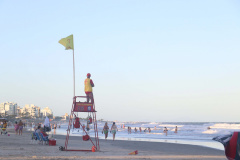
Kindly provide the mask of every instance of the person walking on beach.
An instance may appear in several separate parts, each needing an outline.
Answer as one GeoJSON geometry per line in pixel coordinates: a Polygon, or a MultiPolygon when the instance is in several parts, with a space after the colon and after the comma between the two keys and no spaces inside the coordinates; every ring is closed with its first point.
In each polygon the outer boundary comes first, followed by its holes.
{"type": "Polygon", "coordinates": [[[108,132],[109,128],[107,122],[106,122],[103,128],[102,134],[103,132],[105,135],[105,140],[106,140],[108,136],[108,132]]]}
{"type": "Polygon", "coordinates": [[[115,140],[115,137],[116,133],[118,130],[116,125],[114,121],[110,131],[113,135],[113,140],[115,140]]]}
{"type": "Polygon", "coordinates": [[[140,134],[142,130],[140,126],[139,128],[140,134]]]}
{"type": "Polygon", "coordinates": [[[23,125],[22,121],[20,120],[18,124],[19,128],[19,135],[22,135],[23,125]]]}
{"type": "Polygon", "coordinates": [[[89,73],[88,72],[87,77],[84,82],[85,86],[85,93],[87,97],[87,103],[89,103],[89,99],[91,99],[91,103],[93,103],[93,98],[92,87],[94,87],[94,83],[93,82],[91,78],[90,80],[91,74],[89,73]]]}
{"type": "Polygon", "coordinates": [[[18,131],[19,127],[17,122],[16,121],[14,127],[16,135],[18,135],[18,131]]]}

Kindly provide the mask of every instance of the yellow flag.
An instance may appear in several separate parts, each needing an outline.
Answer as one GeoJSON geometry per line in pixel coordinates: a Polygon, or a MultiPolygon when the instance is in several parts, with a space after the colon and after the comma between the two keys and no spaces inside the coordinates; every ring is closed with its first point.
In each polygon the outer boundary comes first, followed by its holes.
{"type": "Polygon", "coordinates": [[[59,43],[63,45],[63,47],[64,45],[66,50],[70,49],[74,50],[73,39],[73,35],[71,35],[65,38],[61,38],[63,39],[59,40],[59,43]]]}

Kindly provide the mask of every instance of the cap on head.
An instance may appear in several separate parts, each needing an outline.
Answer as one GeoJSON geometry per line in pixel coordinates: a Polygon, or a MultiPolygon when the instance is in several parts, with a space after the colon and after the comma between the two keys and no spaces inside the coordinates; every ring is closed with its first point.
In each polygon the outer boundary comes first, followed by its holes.
{"type": "Polygon", "coordinates": [[[91,74],[89,73],[88,72],[87,77],[91,77],[91,74]]]}

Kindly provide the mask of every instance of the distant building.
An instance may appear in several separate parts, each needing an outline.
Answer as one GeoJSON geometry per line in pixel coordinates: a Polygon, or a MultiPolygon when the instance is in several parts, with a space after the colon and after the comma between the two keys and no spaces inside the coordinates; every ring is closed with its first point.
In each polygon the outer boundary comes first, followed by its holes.
{"type": "Polygon", "coordinates": [[[40,117],[53,116],[53,112],[52,111],[49,107],[45,107],[45,108],[41,110],[41,108],[33,104],[26,104],[23,108],[19,108],[21,107],[16,104],[18,103],[9,102],[5,102],[0,104],[0,114],[1,116],[14,115],[17,117],[29,117],[33,118],[40,117]]]}
{"type": "Polygon", "coordinates": [[[69,117],[68,113],[64,113],[66,114],[63,116],[62,115],[62,119],[65,120],[69,119],[69,117]]]}
{"type": "Polygon", "coordinates": [[[17,106],[16,114],[18,118],[19,117],[21,116],[21,110],[20,106],[17,106]]]}
{"type": "Polygon", "coordinates": [[[40,109],[41,111],[40,107],[33,105],[35,104],[28,105],[30,104],[26,104],[24,108],[23,106],[23,109],[20,109],[20,111],[23,117],[24,116],[39,117],[40,117],[41,113],[40,115],[40,109]]]}
{"type": "Polygon", "coordinates": [[[45,107],[45,108],[41,110],[42,116],[44,117],[49,116],[53,116],[53,112],[52,111],[49,107],[45,107]]]}
{"type": "Polygon", "coordinates": [[[5,116],[5,103],[1,103],[0,106],[0,114],[1,116],[5,116]]]}
{"type": "Polygon", "coordinates": [[[4,102],[6,103],[1,103],[0,106],[0,114],[4,116],[9,115],[17,115],[17,103],[9,102],[4,102]]]}

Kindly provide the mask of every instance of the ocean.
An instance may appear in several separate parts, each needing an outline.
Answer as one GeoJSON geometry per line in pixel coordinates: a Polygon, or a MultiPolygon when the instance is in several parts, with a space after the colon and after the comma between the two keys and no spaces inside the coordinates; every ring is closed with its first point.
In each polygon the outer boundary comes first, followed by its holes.
{"type": "MultiPolygon", "coordinates": [[[[235,131],[240,131],[240,123],[230,122],[232,123],[226,122],[116,122],[117,128],[118,126],[118,131],[116,135],[116,139],[119,140],[141,141],[158,142],[176,143],[196,145],[203,146],[213,148],[221,150],[225,150],[222,144],[218,142],[212,140],[213,137],[221,135],[228,134],[235,131]],[[163,133],[164,127],[167,127],[168,131],[168,134],[163,133]],[[151,132],[144,132],[143,130],[149,127],[151,130],[151,132]],[[128,127],[132,127],[131,134],[128,133],[128,127]],[[178,133],[174,133],[176,125],[178,128],[178,133]],[[140,126],[142,128],[142,132],[138,131],[140,126]],[[136,132],[134,131],[135,127],[138,128],[136,132]],[[125,128],[122,128],[124,124],[125,128]]],[[[67,131],[68,124],[66,123],[61,124],[61,128],[57,128],[56,130],[51,132],[57,134],[66,135],[67,131]]],[[[98,134],[100,139],[104,139],[104,134],[102,134],[102,130],[105,122],[101,121],[98,121],[98,134]]],[[[73,136],[86,135],[81,129],[71,129],[70,135],[73,136]]],[[[89,134],[90,136],[94,137],[93,126],[91,123],[89,134]]],[[[113,134],[109,133],[108,138],[110,140],[112,139],[112,135],[113,134]]],[[[109,129],[111,128],[112,122],[108,122],[109,129]]],[[[81,120],[81,123],[86,125],[86,121],[81,120]]]]}

